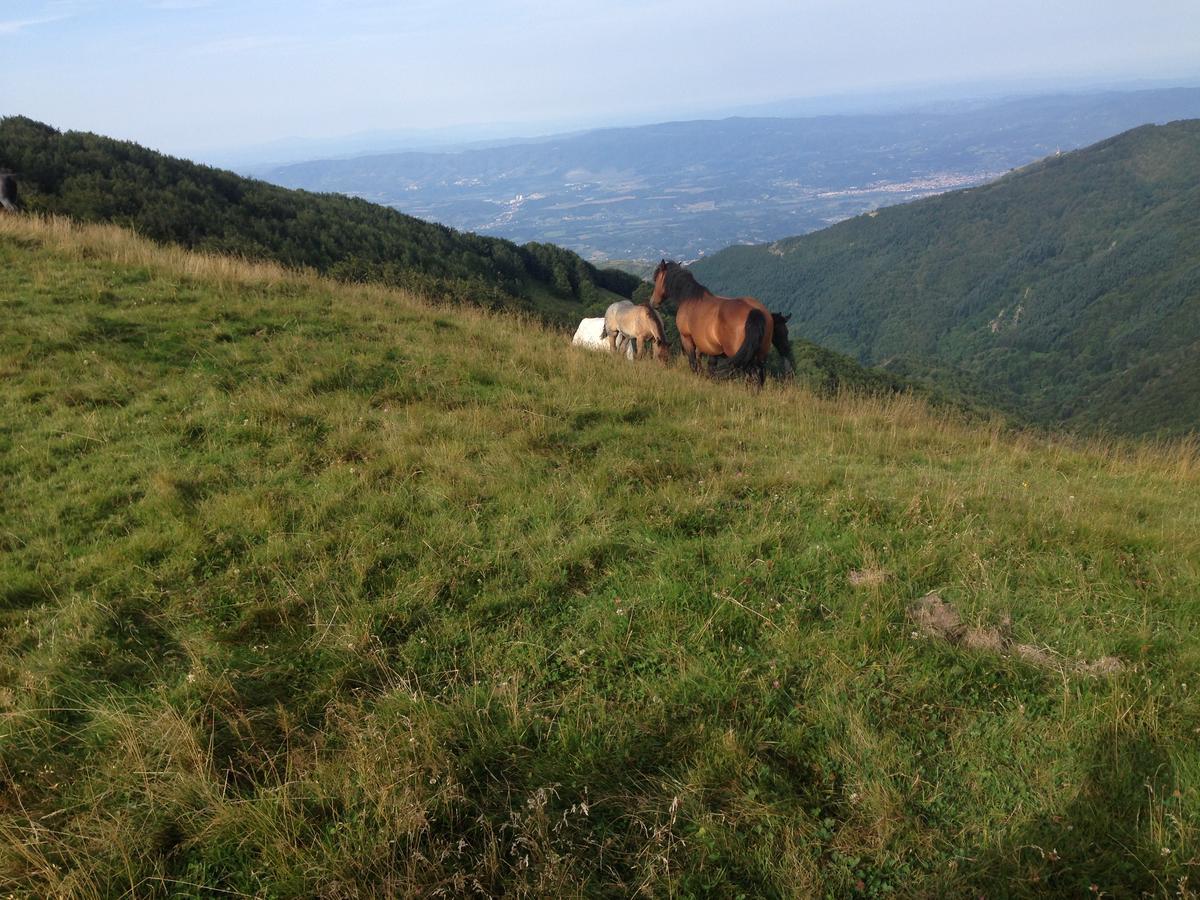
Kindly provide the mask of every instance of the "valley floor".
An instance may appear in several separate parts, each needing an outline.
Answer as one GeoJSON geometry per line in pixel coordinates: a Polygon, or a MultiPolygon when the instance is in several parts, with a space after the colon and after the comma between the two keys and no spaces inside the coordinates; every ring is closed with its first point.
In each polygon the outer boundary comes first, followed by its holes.
{"type": "Polygon", "coordinates": [[[438,895],[863,896],[1190,895],[1196,890],[1200,816],[1200,457],[1194,445],[1085,444],[966,423],[912,399],[823,398],[783,385],[761,392],[695,380],[683,365],[630,364],[580,349],[528,321],[147,244],[121,230],[5,216],[0,227],[0,892],[23,896],[324,896],[438,895]],[[996,648],[929,637],[909,610],[931,591],[953,605],[965,623],[1012,637],[996,648]],[[1096,674],[1080,663],[1112,656],[1120,666],[1096,674]]]}

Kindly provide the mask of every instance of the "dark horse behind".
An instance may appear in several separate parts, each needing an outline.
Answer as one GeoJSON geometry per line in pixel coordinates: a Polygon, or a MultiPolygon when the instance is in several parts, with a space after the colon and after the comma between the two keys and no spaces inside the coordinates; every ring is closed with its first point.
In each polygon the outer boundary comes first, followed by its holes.
{"type": "Polygon", "coordinates": [[[699,371],[699,355],[725,359],[724,369],[743,372],[761,386],[765,377],[765,360],[774,339],[775,323],[773,316],[760,301],[751,297],[732,298],[715,295],[701,284],[679,263],[662,260],[654,272],[654,287],[649,304],[656,308],[668,301],[676,305],[675,318],[683,349],[694,371],[699,371]]]}
{"type": "Polygon", "coordinates": [[[17,178],[15,174],[5,172],[0,174],[0,208],[5,210],[14,212],[18,210],[19,206],[17,187],[17,178]]]}
{"type": "Polygon", "coordinates": [[[772,312],[773,328],[773,344],[783,361],[783,377],[791,377],[795,375],[795,360],[787,326],[790,315],[786,315],[779,312],[772,312]]]}

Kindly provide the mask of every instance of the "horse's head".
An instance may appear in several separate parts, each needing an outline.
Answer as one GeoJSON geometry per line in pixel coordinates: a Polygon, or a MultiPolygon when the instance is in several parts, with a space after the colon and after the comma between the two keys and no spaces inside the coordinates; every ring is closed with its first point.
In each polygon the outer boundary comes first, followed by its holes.
{"type": "Polygon", "coordinates": [[[665,364],[669,363],[671,358],[671,351],[669,343],[665,341],[656,341],[655,355],[658,360],[665,364]]]}
{"type": "Polygon", "coordinates": [[[707,289],[698,283],[688,270],[679,263],[663,259],[654,270],[653,281],[653,289],[649,302],[650,307],[658,308],[668,301],[678,305],[694,298],[700,297],[707,293],[707,289]]]}
{"type": "Polygon", "coordinates": [[[649,305],[656,309],[660,307],[667,298],[666,276],[668,271],[669,263],[663,258],[654,271],[653,276],[653,291],[649,300],[649,305]]]}
{"type": "Polygon", "coordinates": [[[789,340],[787,327],[787,323],[791,316],[776,312],[772,312],[773,326],[773,334],[776,340],[781,340],[785,342],[789,340]]]}

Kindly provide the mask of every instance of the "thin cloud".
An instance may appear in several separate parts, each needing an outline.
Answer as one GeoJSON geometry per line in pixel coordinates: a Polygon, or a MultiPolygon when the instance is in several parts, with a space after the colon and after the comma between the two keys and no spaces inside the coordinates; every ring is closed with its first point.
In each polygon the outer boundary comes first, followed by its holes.
{"type": "Polygon", "coordinates": [[[198,9],[208,7],[213,5],[214,0],[151,0],[146,3],[147,8],[165,11],[198,9]]]}
{"type": "Polygon", "coordinates": [[[258,50],[301,46],[304,42],[300,39],[295,37],[261,35],[259,36],[250,35],[246,36],[228,38],[209,42],[195,47],[192,52],[201,55],[214,55],[243,53],[258,50]]]}
{"type": "Polygon", "coordinates": [[[5,36],[18,34],[28,28],[64,20],[71,17],[65,14],[31,19],[0,21],[0,36],[5,36]]]}

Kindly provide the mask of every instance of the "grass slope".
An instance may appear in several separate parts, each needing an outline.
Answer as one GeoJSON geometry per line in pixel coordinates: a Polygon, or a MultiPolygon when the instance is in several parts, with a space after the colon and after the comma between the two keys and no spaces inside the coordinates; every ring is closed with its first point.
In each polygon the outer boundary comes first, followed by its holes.
{"type": "Polygon", "coordinates": [[[794,332],[858,359],[962,391],[1033,421],[1135,433],[1186,433],[1200,421],[1200,243],[1200,120],[1136,129],[1088,148],[1030,165],[988,186],[944,195],[849,220],[820,232],[766,246],[731,248],[694,265],[697,275],[714,290],[756,294],[771,306],[795,312],[794,332]]]}
{"type": "Polygon", "coordinates": [[[1187,894],[1196,888],[1199,819],[1200,469],[1195,447],[1084,444],[967,426],[908,397],[863,399],[700,382],[679,366],[635,365],[567,346],[560,336],[500,314],[429,307],[405,294],[156,247],[115,228],[0,217],[0,481],[0,890],[23,896],[348,897],[482,893],[523,895],[986,896],[1187,894]],[[1053,667],[916,638],[905,607],[932,589],[984,626],[1010,615],[1015,639],[1054,650],[1053,667]],[[1117,654],[1127,668],[1104,679],[1074,673],[1072,660],[1117,654]]]}
{"type": "Polygon", "coordinates": [[[81,132],[63,132],[21,116],[0,118],[0,168],[19,172],[22,199],[29,210],[128,226],[153,239],[196,249],[234,254],[313,269],[345,281],[386,283],[454,301],[525,310],[557,324],[574,325],[581,316],[631,294],[640,279],[617,270],[599,270],[572,252],[546,243],[515,244],[505,240],[464,233],[351,197],[295,191],[161,154],[132,143],[81,132]]]}

